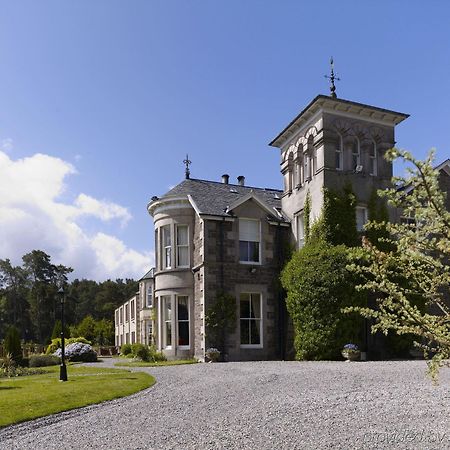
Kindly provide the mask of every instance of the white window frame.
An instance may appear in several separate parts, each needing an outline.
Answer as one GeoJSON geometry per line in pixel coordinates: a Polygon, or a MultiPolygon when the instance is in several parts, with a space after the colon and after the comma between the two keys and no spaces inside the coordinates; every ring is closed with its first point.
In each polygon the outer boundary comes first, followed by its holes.
{"type": "Polygon", "coordinates": [[[299,249],[305,246],[305,222],[304,211],[302,211],[296,215],[296,224],[297,240],[297,244],[299,249]],[[301,222],[301,227],[300,225],[301,222]]]}
{"type": "Polygon", "coordinates": [[[336,146],[335,150],[335,160],[334,164],[336,170],[341,171],[343,170],[343,139],[341,135],[339,135],[339,141],[336,146]],[[336,165],[337,160],[339,162],[339,166],[336,165]],[[338,159],[336,159],[337,155],[338,159]]]}
{"type": "Polygon", "coordinates": [[[190,299],[188,295],[177,295],[176,298],[176,336],[177,348],[181,350],[189,350],[191,347],[191,323],[190,318],[191,320],[190,313],[190,299]],[[186,321],[188,324],[188,328],[189,344],[187,345],[178,345],[179,339],[179,323],[181,322],[185,323],[186,321]],[[179,299],[182,298],[186,298],[187,300],[188,319],[186,320],[179,320],[178,307],[179,309],[179,299]]]}
{"type": "Polygon", "coordinates": [[[151,308],[154,306],[153,293],[153,286],[151,283],[147,285],[145,296],[146,296],[146,306],[147,308],[151,308]]]}
{"type": "Polygon", "coordinates": [[[361,165],[361,155],[359,139],[355,138],[352,141],[351,157],[352,165],[352,170],[356,170],[356,167],[361,165]],[[356,159],[356,163],[354,163],[355,157],[356,159]]]}
{"type": "Polygon", "coordinates": [[[369,152],[370,165],[369,170],[369,174],[372,176],[377,176],[378,174],[378,163],[377,146],[375,141],[372,141],[371,146],[369,152]]]}
{"type": "Polygon", "coordinates": [[[162,343],[163,348],[170,350],[172,347],[173,336],[174,332],[172,324],[173,314],[173,300],[171,295],[161,295],[162,313],[162,320],[163,324],[162,343]],[[171,339],[169,344],[167,341],[167,324],[170,324],[171,334],[171,339]],[[167,318],[167,311],[166,304],[169,300],[171,308],[170,309],[171,313],[169,318],[167,318]]]}
{"type": "Polygon", "coordinates": [[[190,266],[190,256],[189,249],[190,245],[189,232],[189,226],[185,224],[177,224],[175,228],[176,232],[176,259],[177,267],[184,268],[189,268],[190,266]],[[179,244],[178,241],[178,237],[179,233],[178,231],[180,227],[186,228],[187,244],[179,244]],[[179,264],[180,247],[181,248],[186,248],[187,250],[187,264],[179,264]]]}
{"type": "Polygon", "coordinates": [[[356,206],[356,210],[355,212],[356,216],[356,220],[357,232],[360,233],[364,232],[364,226],[368,221],[368,209],[367,207],[363,205],[358,205],[360,206],[356,206]],[[358,226],[358,219],[357,221],[358,215],[358,210],[362,210],[364,214],[364,222],[362,227],[360,229],[358,226]]]}
{"type": "Polygon", "coordinates": [[[309,152],[305,152],[303,156],[303,166],[304,182],[312,180],[311,179],[311,166],[310,155],[307,153],[309,152]]]}
{"type": "Polygon", "coordinates": [[[165,225],[161,227],[161,247],[162,249],[161,254],[162,262],[161,260],[162,265],[162,269],[171,269],[173,264],[172,251],[172,229],[171,225],[165,225]],[[166,239],[167,233],[169,237],[169,242],[167,246],[166,239]]]}
{"type": "Polygon", "coordinates": [[[260,265],[261,265],[261,254],[262,240],[261,238],[262,234],[261,225],[261,221],[257,219],[245,218],[239,218],[239,261],[241,264],[260,265]],[[257,241],[249,241],[241,240],[241,222],[245,221],[258,222],[258,229],[259,237],[258,235],[259,240],[257,241]],[[243,242],[258,242],[258,261],[249,261],[241,260],[240,249],[240,243],[243,242]]]}
{"type": "Polygon", "coordinates": [[[263,327],[264,323],[263,320],[263,296],[261,292],[241,292],[239,295],[239,334],[240,348],[246,349],[255,348],[263,348],[263,327]],[[259,321],[260,340],[260,344],[241,344],[241,320],[254,321],[259,321]],[[260,304],[260,318],[241,318],[240,314],[241,304],[241,296],[248,295],[250,296],[250,308],[251,306],[251,295],[258,295],[260,304]]]}

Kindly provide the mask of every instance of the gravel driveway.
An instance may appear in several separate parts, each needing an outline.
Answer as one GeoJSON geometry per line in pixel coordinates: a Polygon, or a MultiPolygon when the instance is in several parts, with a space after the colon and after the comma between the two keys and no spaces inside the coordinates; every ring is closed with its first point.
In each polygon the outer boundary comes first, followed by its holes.
{"type": "Polygon", "coordinates": [[[435,387],[425,376],[426,364],[420,361],[351,363],[337,362],[260,362],[205,364],[140,369],[153,374],[158,382],[151,388],[129,397],[44,418],[0,430],[0,449],[191,449],[196,448],[223,449],[247,448],[251,449],[388,448],[450,448],[450,370],[442,370],[440,386],[435,387]]]}

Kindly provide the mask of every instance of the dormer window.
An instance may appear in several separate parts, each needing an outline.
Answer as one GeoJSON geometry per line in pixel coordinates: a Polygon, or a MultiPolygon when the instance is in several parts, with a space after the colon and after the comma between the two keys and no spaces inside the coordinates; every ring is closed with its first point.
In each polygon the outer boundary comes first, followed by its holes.
{"type": "Polygon", "coordinates": [[[377,158],[377,150],[376,143],[372,142],[370,146],[369,155],[369,171],[370,175],[375,176],[377,175],[377,167],[378,163],[377,158]]]}
{"type": "Polygon", "coordinates": [[[259,220],[249,219],[239,219],[239,259],[241,263],[260,263],[260,224],[259,220]]]}

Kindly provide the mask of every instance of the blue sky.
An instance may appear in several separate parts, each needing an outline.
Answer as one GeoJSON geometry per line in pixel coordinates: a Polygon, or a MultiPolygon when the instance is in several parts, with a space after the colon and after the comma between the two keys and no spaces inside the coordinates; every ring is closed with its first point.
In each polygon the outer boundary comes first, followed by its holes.
{"type": "Polygon", "coordinates": [[[226,2],[174,0],[92,1],[31,0],[16,2],[0,1],[0,151],[0,196],[0,234],[0,257],[19,263],[21,254],[38,247],[50,253],[56,262],[74,266],[76,276],[100,279],[119,276],[139,277],[153,258],[153,227],[145,207],[152,195],[160,195],[183,179],[183,158],[190,153],[192,177],[219,180],[222,173],[245,176],[248,185],[280,187],[279,154],[266,144],[316,95],[329,93],[326,79],[330,54],[334,56],[336,70],[341,79],[336,89],[339,97],[412,114],[397,130],[397,143],[422,158],[430,147],[436,147],[439,162],[450,156],[450,123],[449,81],[450,75],[450,3],[443,1],[340,1],[282,1],[230,0],[226,2]]]}

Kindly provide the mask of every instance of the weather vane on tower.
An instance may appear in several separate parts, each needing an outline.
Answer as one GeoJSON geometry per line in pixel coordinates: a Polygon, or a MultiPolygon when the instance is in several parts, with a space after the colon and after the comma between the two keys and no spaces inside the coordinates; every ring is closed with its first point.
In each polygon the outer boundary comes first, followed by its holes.
{"type": "Polygon", "coordinates": [[[335,81],[340,81],[340,78],[336,77],[334,73],[334,64],[333,57],[331,57],[330,60],[331,71],[330,76],[326,75],[324,77],[330,80],[330,92],[331,97],[336,98],[337,98],[336,91],[335,81]]]}
{"type": "Polygon", "coordinates": [[[183,164],[184,163],[186,167],[185,168],[185,178],[188,179],[190,178],[190,172],[189,165],[193,163],[189,160],[188,154],[186,154],[186,158],[187,159],[183,160],[183,164]]]}

